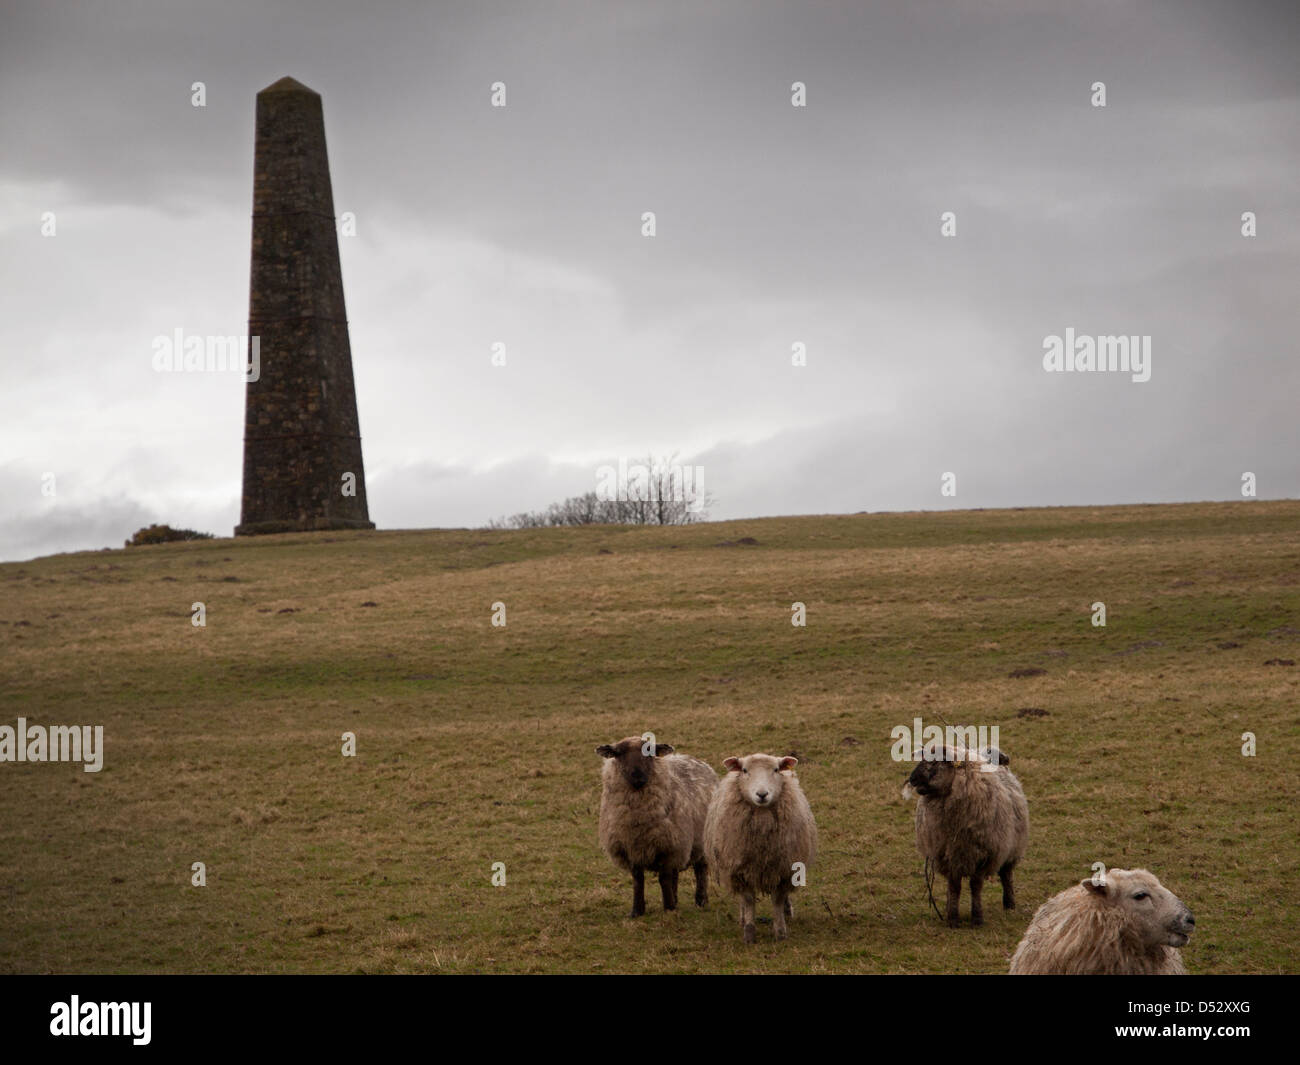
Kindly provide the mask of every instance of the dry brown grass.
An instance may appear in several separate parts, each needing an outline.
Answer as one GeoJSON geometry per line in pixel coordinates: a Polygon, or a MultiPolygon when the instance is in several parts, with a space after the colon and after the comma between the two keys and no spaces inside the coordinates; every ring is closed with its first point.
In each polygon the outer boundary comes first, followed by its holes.
{"type": "Polygon", "coordinates": [[[762,971],[1001,972],[1036,904],[1090,872],[1091,862],[1149,866],[1197,912],[1197,933],[1185,954],[1192,972],[1293,972],[1300,936],[1297,926],[1297,668],[1263,663],[1300,657],[1300,503],[1253,503],[777,519],[662,530],[425,531],[222,540],[62,556],[0,567],[3,723],[104,724],[108,754],[99,775],[66,765],[0,764],[0,969],[7,971],[762,971]],[[740,945],[732,902],[627,920],[630,886],[595,846],[600,743],[645,730],[717,765],[729,754],[795,751],[824,845],[785,944],[740,945]],[[985,929],[948,931],[928,908],[888,731],[917,717],[995,726],[1031,801],[1032,835],[1013,915],[991,905],[985,929]],[[488,624],[493,601],[507,603],[508,628],[488,624]],[[358,757],[340,757],[342,732],[358,734],[358,757]],[[1258,757],[1240,756],[1241,732],[1257,733],[1258,757]],[[193,861],[207,863],[208,887],[189,886],[193,861]],[[789,625],[793,601],[807,603],[807,629],[789,625]],[[193,601],[207,603],[207,628],[189,625],[193,601]],[[1089,624],[1093,601],[1107,603],[1108,627],[1089,624]],[[506,863],[507,886],[489,885],[494,861],[506,863]],[[1046,668],[1042,676],[1009,678],[1017,667],[1046,668]]]}

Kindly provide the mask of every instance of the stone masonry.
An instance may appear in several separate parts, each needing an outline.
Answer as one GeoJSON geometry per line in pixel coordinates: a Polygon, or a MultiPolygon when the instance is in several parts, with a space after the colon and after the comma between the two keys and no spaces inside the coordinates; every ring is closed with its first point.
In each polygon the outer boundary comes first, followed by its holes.
{"type": "Polygon", "coordinates": [[[320,95],[287,76],[257,94],[249,337],[260,337],[260,379],[247,382],[242,507],[236,535],[331,529],[370,529],[352,366],[320,95]],[[345,494],[352,473],[355,494],[345,494]]]}

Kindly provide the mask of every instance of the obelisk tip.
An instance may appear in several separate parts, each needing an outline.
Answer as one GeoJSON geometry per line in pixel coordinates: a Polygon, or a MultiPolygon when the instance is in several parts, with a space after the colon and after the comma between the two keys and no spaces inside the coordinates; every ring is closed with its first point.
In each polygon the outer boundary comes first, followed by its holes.
{"type": "Polygon", "coordinates": [[[292,77],[285,76],[263,90],[258,94],[289,92],[320,95],[292,77]]]}

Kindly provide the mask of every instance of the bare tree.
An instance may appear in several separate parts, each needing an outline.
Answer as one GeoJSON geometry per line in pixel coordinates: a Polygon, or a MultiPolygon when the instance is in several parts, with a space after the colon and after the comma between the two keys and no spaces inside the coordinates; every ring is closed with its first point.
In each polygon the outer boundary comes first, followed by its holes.
{"type": "Polygon", "coordinates": [[[620,464],[618,482],[612,499],[600,493],[590,492],[552,504],[544,511],[524,512],[490,521],[487,527],[493,529],[514,529],[602,524],[643,525],[686,525],[708,520],[708,509],[716,502],[703,486],[703,467],[681,466],[675,453],[669,457],[656,460],[652,455],[634,464],[620,464]]]}

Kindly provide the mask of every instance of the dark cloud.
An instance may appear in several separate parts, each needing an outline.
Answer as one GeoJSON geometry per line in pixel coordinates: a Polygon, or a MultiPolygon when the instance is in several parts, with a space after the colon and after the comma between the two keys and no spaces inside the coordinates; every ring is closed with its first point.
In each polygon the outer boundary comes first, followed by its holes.
{"type": "Polygon", "coordinates": [[[138,511],[174,523],[233,522],[238,507],[240,407],[237,381],[160,379],[146,368],[155,333],[241,331],[246,314],[254,93],[288,73],[324,94],[337,210],[357,213],[358,237],[341,241],[373,518],[382,525],[467,525],[589,489],[596,466],[614,456],[678,450],[706,465],[718,515],[1231,497],[1242,470],[1259,472],[1262,496],[1300,494],[1293,283],[1300,265],[1295,3],[995,1],[980,4],[624,3],[239,3],[5,4],[0,31],[0,283],[10,303],[0,328],[8,352],[0,392],[0,460],[30,483],[48,468],[73,473],[88,489],[57,521],[22,493],[0,515],[0,558],[71,545],[91,546],[138,511]],[[1042,339],[1071,326],[1087,334],[1150,333],[1155,364],[1149,384],[1042,372],[1042,339]],[[938,497],[938,472],[959,472],[958,500],[938,497]],[[489,85],[506,82],[509,107],[488,107],[489,85]],[[508,344],[508,367],[487,365],[492,341],[508,344]],[[792,342],[808,344],[809,366],[789,367],[792,342]],[[808,108],[789,106],[794,80],[808,84],[808,108]],[[38,235],[43,211],[57,212],[58,237],[38,235]],[[190,107],[191,82],[206,82],[208,107],[190,107]],[[942,211],[957,213],[957,237],[938,235],[942,211]],[[645,210],[658,214],[653,242],[637,232],[645,210]],[[1106,82],[1108,107],[1089,106],[1092,82],[1106,82]],[[1254,240],[1238,233],[1246,210],[1260,219],[1254,240]]]}

